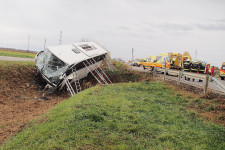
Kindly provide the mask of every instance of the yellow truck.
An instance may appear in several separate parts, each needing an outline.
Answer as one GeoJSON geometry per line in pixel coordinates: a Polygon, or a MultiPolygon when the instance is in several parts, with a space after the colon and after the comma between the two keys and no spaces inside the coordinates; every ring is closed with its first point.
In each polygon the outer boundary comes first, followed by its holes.
{"type": "Polygon", "coordinates": [[[168,59],[167,63],[169,64],[169,67],[167,68],[171,69],[175,69],[179,70],[182,69],[183,59],[183,55],[182,55],[179,53],[169,53],[168,55],[168,59]]]}
{"type": "Polygon", "coordinates": [[[225,62],[223,62],[221,66],[219,76],[221,79],[222,80],[224,80],[225,76],[225,62]]]}
{"type": "Polygon", "coordinates": [[[163,53],[158,56],[157,57],[156,61],[153,66],[155,67],[164,68],[175,69],[179,70],[182,69],[182,55],[178,53],[163,53]]]}

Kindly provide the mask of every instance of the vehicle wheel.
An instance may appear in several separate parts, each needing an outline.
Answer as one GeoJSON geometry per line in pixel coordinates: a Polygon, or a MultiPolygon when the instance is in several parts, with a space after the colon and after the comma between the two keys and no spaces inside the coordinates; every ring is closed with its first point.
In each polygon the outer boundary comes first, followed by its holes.
{"type": "Polygon", "coordinates": [[[194,83],[195,80],[196,79],[192,79],[194,83]]]}
{"type": "Polygon", "coordinates": [[[221,80],[224,80],[224,77],[221,77],[221,80]]]}
{"type": "Polygon", "coordinates": [[[144,71],[146,69],[144,65],[143,66],[144,71]]]}
{"type": "Polygon", "coordinates": [[[185,80],[187,80],[186,76],[185,75],[185,80]]]}

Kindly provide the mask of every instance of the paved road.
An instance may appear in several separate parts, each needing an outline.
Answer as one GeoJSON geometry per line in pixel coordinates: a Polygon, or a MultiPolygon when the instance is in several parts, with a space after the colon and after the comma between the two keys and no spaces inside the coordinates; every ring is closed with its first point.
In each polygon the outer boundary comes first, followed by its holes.
{"type": "MultiPolygon", "coordinates": [[[[205,85],[205,81],[201,82],[200,82],[197,80],[196,80],[193,82],[192,80],[190,81],[185,80],[184,76],[182,79],[181,77],[181,82],[189,84],[194,86],[201,87],[203,88],[205,85]]],[[[211,81],[210,83],[209,81],[209,89],[215,90],[219,90],[220,92],[220,88],[219,88],[216,83],[211,81]]],[[[135,70],[145,72],[151,72],[148,70],[143,70],[143,67],[138,67],[132,66],[132,70],[135,70]]],[[[178,77],[170,75],[166,75],[166,79],[169,80],[171,80],[178,81],[178,77]]],[[[224,85],[225,87],[225,80],[218,79],[220,83],[224,85]]],[[[158,74],[160,78],[163,78],[163,74],[158,74]]]]}
{"type": "Polygon", "coordinates": [[[4,56],[0,56],[0,60],[9,61],[36,61],[32,58],[26,58],[12,57],[4,56]]]}

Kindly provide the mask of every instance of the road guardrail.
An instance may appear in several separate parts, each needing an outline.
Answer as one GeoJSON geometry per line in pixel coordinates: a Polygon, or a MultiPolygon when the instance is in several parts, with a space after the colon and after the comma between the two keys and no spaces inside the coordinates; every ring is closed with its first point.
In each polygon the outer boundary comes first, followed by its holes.
{"type": "MultiPolygon", "coordinates": [[[[166,74],[176,76],[178,77],[177,84],[178,85],[180,85],[181,82],[187,84],[196,86],[200,88],[203,88],[204,94],[207,92],[209,84],[209,81],[213,80],[219,88],[220,90],[220,94],[221,92],[225,93],[225,86],[218,81],[215,77],[212,78],[211,76],[204,74],[194,73],[190,72],[186,72],[177,70],[167,69],[160,68],[156,68],[156,71],[160,73],[164,73],[163,80],[164,82],[166,79],[166,74]],[[188,81],[181,81],[182,76],[183,77],[185,77],[185,79],[192,79],[193,81],[195,80],[204,81],[205,83],[205,84],[201,86],[193,83],[189,83],[188,81]]],[[[215,93],[219,93],[218,90],[214,89],[209,89],[215,91],[217,92],[215,93]]],[[[170,80],[172,79],[167,79],[170,80]]]]}
{"type": "Polygon", "coordinates": [[[212,79],[216,84],[216,86],[217,84],[221,91],[223,91],[225,94],[225,87],[217,78],[213,77],[212,79]]]}

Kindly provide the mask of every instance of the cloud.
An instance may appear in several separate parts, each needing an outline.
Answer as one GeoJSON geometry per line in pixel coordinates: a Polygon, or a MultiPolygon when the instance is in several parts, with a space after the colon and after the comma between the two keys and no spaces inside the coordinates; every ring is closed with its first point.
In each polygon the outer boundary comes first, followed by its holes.
{"type": "Polygon", "coordinates": [[[14,0],[0,0],[0,16],[1,20],[0,31],[0,46],[14,47],[23,49],[27,47],[27,34],[31,35],[30,46],[33,49],[43,49],[43,43],[45,38],[47,38],[47,46],[57,45],[59,38],[59,32],[63,30],[63,44],[79,41],[84,38],[97,40],[106,47],[113,51],[112,55],[116,57],[124,53],[124,58],[128,59],[127,52],[132,47],[139,49],[142,56],[149,55],[142,51],[148,49],[156,49],[161,50],[160,53],[169,48],[174,49],[182,49],[194,49],[198,48],[200,53],[201,48],[205,54],[205,51],[218,48],[217,53],[221,55],[225,48],[223,39],[225,38],[224,32],[220,32],[225,30],[225,11],[224,7],[225,1],[219,0],[129,0],[100,0],[96,1],[90,0],[37,0],[39,1],[22,0],[18,1],[14,0]],[[210,43],[215,43],[210,46],[210,43]]]}
{"type": "Polygon", "coordinates": [[[209,31],[225,31],[225,24],[223,23],[224,24],[220,23],[216,23],[218,24],[214,23],[215,24],[211,23],[207,23],[203,24],[204,23],[198,23],[200,24],[195,24],[195,26],[197,29],[209,31]]]}
{"type": "Polygon", "coordinates": [[[187,33],[192,31],[196,31],[195,32],[199,30],[206,31],[225,31],[225,22],[222,21],[224,20],[220,20],[220,22],[216,22],[212,23],[204,22],[205,23],[198,22],[180,23],[179,22],[175,23],[166,22],[162,23],[152,24],[154,23],[145,23],[143,24],[150,26],[148,27],[152,29],[151,31],[155,30],[153,29],[164,32],[176,33],[174,32],[181,33],[187,33]]]}
{"type": "Polygon", "coordinates": [[[168,31],[177,31],[178,32],[183,31],[181,32],[192,31],[194,29],[193,26],[189,25],[191,24],[186,24],[172,23],[165,23],[163,24],[159,24],[158,27],[168,31]]]}
{"type": "Polygon", "coordinates": [[[214,22],[219,23],[217,22],[221,23],[225,23],[225,18],[223,19],[210,19],[209,21],[213,22],[216,23],[214,22]]]}

